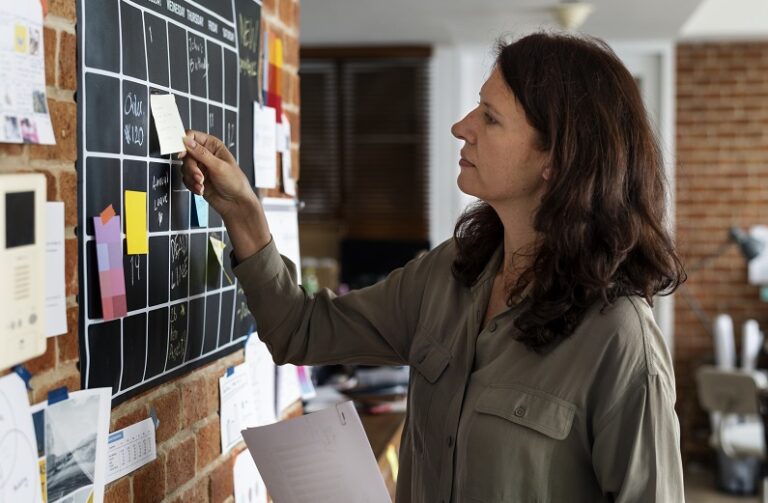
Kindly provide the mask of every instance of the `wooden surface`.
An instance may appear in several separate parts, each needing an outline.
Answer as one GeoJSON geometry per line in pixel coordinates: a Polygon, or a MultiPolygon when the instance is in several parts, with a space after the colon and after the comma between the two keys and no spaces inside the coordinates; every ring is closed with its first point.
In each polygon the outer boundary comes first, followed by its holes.
{"type": "Polygon", "coordinates": [[[405,420],[405,413],[386,413],[374,415],[361,414],[360,418],[371,446],[391,498],[394,502],[398,465],[399,446],[405,420]]]}

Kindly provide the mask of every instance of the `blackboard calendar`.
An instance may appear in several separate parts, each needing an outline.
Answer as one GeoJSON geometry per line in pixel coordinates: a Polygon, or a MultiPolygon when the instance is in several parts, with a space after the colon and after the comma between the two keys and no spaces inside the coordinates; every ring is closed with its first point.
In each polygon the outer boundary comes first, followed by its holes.
{"type": "Polygon", "coordinates": [[[181,181],[180,160],[161,155],[149,107],[151,93],[174,94],[185,128],[206,131],[224,140],[249,178],[253,180],[252,145],[253,101],[257,99],[261,4],[252,0],[78,0],[78,171],[80,287],[80,366],[83,388],[108,386],[113,388],[113,404],[239,348],[255,325],[231,269],[229,258],[230,242],[220,217],[210,208],[206,223],[193,218],[194,198],[181,181]],[[102,313],[93,219],[111,204],[117,215],[125,215],[124,191],[138,191],[147,193],[148,255],[127,255],[123,222],[123,264],[128,313],[122,318],[106,321],[102,313]],[[216,239],[227,244],[221,263],[212,249],[216,239]]]}

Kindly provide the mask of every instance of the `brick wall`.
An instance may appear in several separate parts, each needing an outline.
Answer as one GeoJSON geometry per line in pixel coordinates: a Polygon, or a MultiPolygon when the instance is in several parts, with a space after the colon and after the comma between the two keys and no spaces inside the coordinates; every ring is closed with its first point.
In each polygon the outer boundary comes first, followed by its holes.
{"type": "MultiPolygon", "coordinates": [[[[154,502],[214,502],[233,501],[233,459],[245,444],[226,456],[220,455],[218,379],[228,367],[244,360],[242,350],[122,404],[112,411],[111,430],[119,429],[147,417],[150,406],[156,409],[161,424],[157,432],[158,460],[107,487],[105,501],[125,503],[154,502]]],[[[44,355],[25,363],[34,376],[31,382],[30,402],[35,403],[45,399],[49,390],[65,385],[71,390],[79,389],[80,377],[78,369],[77,242],[74,229],[77,224],[76,125],[76,69],[75,0],[48,0],[49,10],[44,25],[47,94],[56,142],[56,146],[41,146],[0,144],[0,173],[37,172],[47,175],[49,201],[64,201],[66,233],[66,278],[68,334],[49,339],[44,355]]],[[[298,75],[299,0],[263,0],[263,16],[267,26],[283,40],[285,61],[283,98],[286,112],[292,127],[292,153],[294,170],[298,169],[299,84],[298,75]]]]}
{"type": "MultiPolygon", "coordinates": [[[[676,211],[678,244],[688,267],[712,254],[727,238],[727,230],[731,225],[746,228],[756,224],[768,224],[768,40],[760,42],[740,43],[685,43],[677,46],[677,144],[676,211]]],[[[710,335],[678,293],[675,311],[675,360],[678,385],[678,407],[682,428],[684,454],[688,460],[703,459],[712,456],[706,441],[708,428],[706,416],[698,406],[693,375],[698,365],[713,359],[713,345],[710,335]]],[[[702,270],[691,270],[687,287],[711,319],[718,313],[729,313],[733,318],[739,343],[742,322],[750,318],[757,319],[763,330],[768,329],[768,304],[759,301],[759,288],[747,284],[747,269],[737,247],[733,247],[702,270]]]]}

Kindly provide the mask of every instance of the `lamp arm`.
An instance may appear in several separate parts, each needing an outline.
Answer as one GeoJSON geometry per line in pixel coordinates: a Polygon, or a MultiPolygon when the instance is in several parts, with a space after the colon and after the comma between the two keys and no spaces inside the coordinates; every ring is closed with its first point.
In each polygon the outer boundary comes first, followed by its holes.
{"type": "Polygon", "coordinates": [[[710,265],[734,244],[732,241],[727,241],[720,244],[716,251],[710,255],[699,260],[691,265],[687,272],[694,273],[710,265]]]}
{"type": "Polygon", "coordinates": [[[710,335],[714,336],[712,320],[707,315],[696,298],[689,291],[686,283],[682,283],[678,290],[682,295],[687,304],[698,320],[710,335]]]}

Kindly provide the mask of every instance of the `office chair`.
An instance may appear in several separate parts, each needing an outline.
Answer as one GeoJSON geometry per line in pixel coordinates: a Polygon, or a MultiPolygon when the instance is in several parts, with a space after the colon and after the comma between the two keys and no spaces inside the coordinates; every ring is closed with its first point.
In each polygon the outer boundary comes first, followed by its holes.
{"type": "MultiPolygon", "coordinates": [[[[715,418],[713,422],[713,433],[709,444],[730,458],[756,458],[765,461],[766,443],[763,424],[760,418],[760,410],[758,398],[759,393],[768,387],[768,380],[762,372],[719,369],[714,366],[704,365],[697,370],[696,377],[698,398],[703,408],[715,418]]],[[[764,502],[768,501],[764,489],[761,491],[764,502]]],[[[765,478],[761,485],[765,488],[765,478]]]]}

